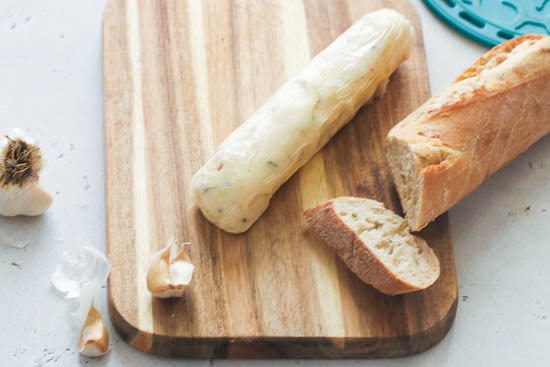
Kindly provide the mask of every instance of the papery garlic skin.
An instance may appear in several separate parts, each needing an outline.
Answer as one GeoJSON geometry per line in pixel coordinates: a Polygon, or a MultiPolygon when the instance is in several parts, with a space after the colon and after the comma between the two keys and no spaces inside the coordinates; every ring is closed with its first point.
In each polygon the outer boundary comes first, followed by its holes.
{"type": "Polygon", "coordinates": [[[109,335],[105,325],[105,323],[99,312],[92,303],[80,334],[78,347],[81,355],[89,357],[98,357],[107,353],[109,349],[109,335]]]}
{"type": "Polygon", "coordinates": [[[40,185],[39,177],[44,165],[43,159],[40,150],[36,145],[34,140],[26,136],[22,130],[18,129],[12,129],[9,133],[0,135],[0,178],[6,171],[6,160],[9,152],[10,142],[15,141],[22,141],[35,150],[34,158],[29,167],[32,175],[19,184],[17,184],[0,182],[0,215],[5,216],[15,216],[19,215],[32,216],[42,215],[50,206],[53,200],[52,196],[40,185]]]}
{"type": "Polygon", "coordinates": [[[108,352],[103,350],[100,347],[95,344],[87,344],[81,349],[79,349],[79,353],[84,356],[89,357],[99,357],[104,355],[108,352]]]}
{"type": "MultiPolygon", "coordinates": [[[[65,298],[75,298],[81,296],[81,291],[85,290],[85,293],[95,293],[106,282],[111,270],[111,266],[107,258],[104,253],[91,246],[84,246],[82,247],[70,247],[61,251],[61,261],[57,266],[55,272],[50,275],[51,282],[55,289],[64,295],[65,298]]],[[[82,313],[82,319],[86,317],[92,297],[86,295],[86,301],[85,308],[82,313]]]]}
{"type": "Polygon", "coordinates": [[[153,255],[147,274],[147,286],[152,295],[159,298],[181,297],[193,278],[194,267],[184,250],[184,246],[190,243],[178,244],[172,236],[168,242],[166,247],[153,255]]]}

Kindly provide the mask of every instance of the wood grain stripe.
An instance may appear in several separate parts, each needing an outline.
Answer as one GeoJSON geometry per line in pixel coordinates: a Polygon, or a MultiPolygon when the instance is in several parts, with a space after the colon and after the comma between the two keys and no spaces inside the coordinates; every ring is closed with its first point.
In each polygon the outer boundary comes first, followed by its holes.
{"type": "Polygon", "coordinates": [[[120,319],[120,333],[124,335],[126,340],[131,340],[139,330],[128,324],[136,325],[138,317],[135,305],[136,296],[135,281],[135,253],[133,249],[134,235],[133,200],[117,200],[123,197],[132,183],[132,160],[128,159],[132,154],[132,127],[123,116],[132,116],[132,77],[129,66],[130,60],[127,44],[126,5],[123,1],[109,2],[106,11],[119,14],[120,18],[104,17],[104,50],[103,57],[105,100],[104,112],[105,116],[106,184],[107,250],[112,267],[109,279],[109,309],[111,317],[120,319]],[[126,50],[118,53],[108,52],[109,49],[126,50]],[[126,257],[114,256],[117,252],[124,252],[126,257]],[[108,37],[109,32],[116,33],[118,37],[108,37]],[[120,290],[113,290],[115,284],[120,286],[120,290]],[[117,310],[128,310],[121,315],[117,310]]]}
{"type": "Polygon", "coordinates": [[[281,17],[283,22],[282,26],[284,50],[285,61],[284,62],[287,80],[290,80],[308,64],[311,58],[309,43],[307,36],[307,24],[303,1],[285,0],[282,4],[283,11],[281,17]]]}
{"type": "MultiPolygon", "coordinates": [[[[214,130],[216,147],[239,124],[237,107],[238,105],[236,88],[237,72],[233,35],[233,2],[229,0],[204,3],[205,12],[211,16],[203,17],[205,28],[211,30],[205,34],[209,79],[217,83],[210,83],[211,107],[212,120],[210,123],[214,130]]],[[[220,264],[222,269],[224,282],[224,293],[228,318],[228,329],[230,334],[251,337],[259,334],[252,293],[249,271],[249,266],[238,266],[239,263],[248,263],[248,257],[246,249],[247,243],[245,236],[234,236],[217,230],[220,249],[220,264]]]]}
{"type": "MultiPolygon", "coordinates": [[[[309,276],[313,277],[312,284],[316,290],[315,294],[317,298],[315,301],[319,306],[316,311],[320,313],[322,320],[319,324],[319,329],[314,331],[316,335],[325,333],[336,336],[345,336],[340,299],[339,288],[337,280],[335,258],[333,252],[326,249],[319,251],[320,246],[304,247],[302,256],[307,259],[311,259],[309,276]]],[[[303,2],[290,0],[285,2],[282,8],[284,50],[285,54],[285,67],[288,81],[304,68],[315,54],[311,52],[308,37],[306,16],[303,2]]],[[[320,177],[317,175],[326,175],[322,155],[317,155],[302,169],[304,173],[299,173],[299,185],[301,193],[302,208],[306,209],[315,205],[323,200],[319,196],[327,198],[329,194],[325,183],[315,184],[318,190],[311,190],[312,182],[307,182],[309,177],[320,177]]]]}
{"type": "MultiPolygon", "coordinates": [[[[330,335],[339,336],[345,335],[338,280],[337,274],[336,259],[334,252],[323,243],[321,241],[311,238],[312,241],[303,249],[303,255],[305,259],[310,259],[309,264],[312,273],[314,277],[314,282],[317,293],[319,309],[319,315],[322,319],[321,328],[330,335]]],[[[325,174],[324,164],[322,155],[317,154],[299,171],[299,180],[301,192],[301,200],[303,210],[313,207],[330,197],[326,184],[317,182],[314,178],[319,174],[325,174]]]]}
{"type": "Polygon", "coordinates": [[[132,123],[133,161],[133,181],[134,219],[136,266],[136,275],[137,297],[139,327],[142,331],[153,332],[153,318],[151,300],[151,296],[146,287],[146,271],[150,256],[149,210],[147,187],[147,162],[145,138],[145,126],[142,97],[142,82],[140,34],[138,0],[128,0],[127,7],[128,46],[130,57],[130,67],[132,78],[132,89],[133,93],[132,106],[132,123]]]}
{"type": "Polygon", "coordinates": [[[206,54],[206,43],[203,26],[203,20],[202,1],[187,1],[188,6],[189,35],[192,66],[192,70],[195,82],[195,88],[197,99],[199,123],[205,128],[200,129],[203,146],[202,148],[209,157],[215,150],[212,128],[212,120],[210,112],[211,109],[210,92],[208,80],[208,66],[206,54]]]}
{"type": "MultiPolygon", "coordinates": [[[[275,223],[262,221],[246,236],[241,236],[246,243],[246,259],[255,317],[258,324],[258,334],[263,335],[283,336],[282,330],[286,330],[285,334],[295,335],[308,324],[307,317],[302,311],[304,307],[304,296],[297,294],[293,286],[297,282],[292,265],[292,253],[285,244],[289,238],[289,234],[284,231],[274,233],[266,240],[266,229],[273,226],[281,227],[285,225],[285,220],[281,218],[275,223]],[[294,313],[280,311],[291,309],[295,309],[294,313]]],[[[250,3],[243,7],[244,2],[234,2],[233,13],[235,48],[237,64],[237,84],[240,91],[238,100],[240,104],[239,115],[243,117],[243,121],[266,101],[287,80],[285,65],[281,62],[274,68],[264,67],[273,60],[284,56],[284,32],[280,24],[284,16],[283,10],[278,2],[272,1],[250,3]],[[251,87],[250,93],[244,93],[249,82],[251,87]]],[[[285,204],[279,200],[279,204],[268,209],[280,212],[285,204]]]]}

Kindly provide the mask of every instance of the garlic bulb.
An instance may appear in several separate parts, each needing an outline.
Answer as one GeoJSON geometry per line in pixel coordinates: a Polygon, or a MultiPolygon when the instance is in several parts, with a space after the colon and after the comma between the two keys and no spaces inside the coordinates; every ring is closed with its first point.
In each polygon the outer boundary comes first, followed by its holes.
{"type": "Polygon", "coordinates": [[[104,321],[99,312],[94,306],[92,302],[87,316],[81,331],[78,345],[80,354],[89,357],[98,357],[107,353],[109,348],[109,336],[104,321]]]}
{"type": "Polygon", "coordinates": [[[191,243],[178,244],[172,236],[168,242],[166,247],[153,255],[147,274],[147,286],[152,295],[160,298],[181,297],[187,287],[190,283],[193,275],[194,267],[184,250],[184,246],[191,243]]]}
{"type": "Polygon", "coordinates": [[[39,180],[39,176],[44,166],[44,162],[40,148],[36,146],[34,140],[26,137],[21,129],[13,129],[9,133],[0,135],[0,215],[5,216],[12,216],[21,215],[34,216],[42,214],[48,209],[52,202],[52,196],[41,187],[39,180]]]}

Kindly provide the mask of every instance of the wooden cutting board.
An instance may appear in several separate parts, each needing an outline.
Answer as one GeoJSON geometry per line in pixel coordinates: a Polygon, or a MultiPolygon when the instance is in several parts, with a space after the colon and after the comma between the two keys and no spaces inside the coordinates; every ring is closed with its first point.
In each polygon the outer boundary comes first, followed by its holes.
{"type": "Polygon", "coordinates": [[[389,208],[402,212],[381,145],[388,130],[430,96],[420,22],[410,2],[402,0],[290,0],[286,1],[266,0],[111,0],[104,13],[103,45],[108,254],[112,267],[109,285],[109,309],[112,322],[120,335],[138,350],[169,356],[232,358],[325,357],[329,358],[398,356],[420,352],[440,341],[453,323],[457,305],[457,284],[447,216],[442,216],[421,233],[438,254],[441,264],[441,278],[427,291],[392,297],[379,293],[352,274],[335,254],[308,232],[302,216],[303,210],[338,195],[356,195],[383,201],[389,208]],[[392,76],[386,94],[367,106],[275,194],[267,211],[247,233],[239,235],[226,234],[208,222],[190,200],[190,178],[234,128],[244,121],[284,83],[364,13],[383,7],[395,8],[412,21],[417,33],[411,58],[392,76]],[[146,289],[145,270],[152,253],[163,247],[171,234],[181,241],[191,241],[190,256],[197,269],[191,287],[182,299],[154,300],[146,289]]]}

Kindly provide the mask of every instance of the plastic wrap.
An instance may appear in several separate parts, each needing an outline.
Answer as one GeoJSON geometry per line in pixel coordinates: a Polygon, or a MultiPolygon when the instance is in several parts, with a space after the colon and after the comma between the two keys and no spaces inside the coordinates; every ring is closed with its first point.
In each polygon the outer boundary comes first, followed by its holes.
{"type": "Polygon", "coordinates": [[[410,23],[398,12],[386,8],[365,15],[311,61],[296,77],[285,84],[257,111],[222,143],[211,158],[192,178],[192,197],[206,218],[227,232],[238,233],[246,231],[263,214],[276,190],[313,156],[342,126],[346,124],[369,99],[384,89],[389,77],[401,62],[407,59],[412,46],[413,29],[410,23]]]}

